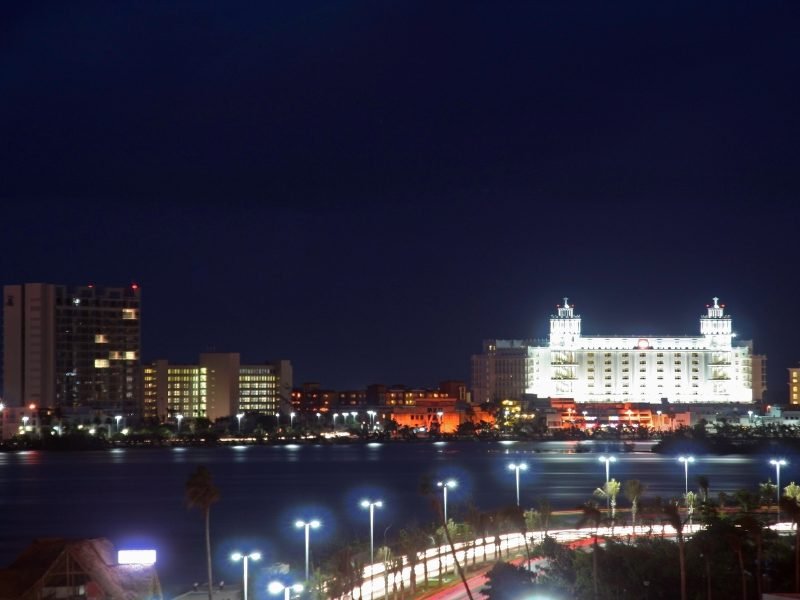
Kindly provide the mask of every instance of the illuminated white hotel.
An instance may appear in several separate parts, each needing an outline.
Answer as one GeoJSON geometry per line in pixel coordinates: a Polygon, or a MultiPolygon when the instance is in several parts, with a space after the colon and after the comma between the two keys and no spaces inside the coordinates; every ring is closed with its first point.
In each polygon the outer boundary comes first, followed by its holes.
{"type": "Polygon", "coordinates": [[[672,403],[748,403],[753,401],[752,380],[753,359],[750,342],[736,342],[731,319],[716,297],[700,320],[700,335],[695,337],[649,336],[618,337],[614,336],[584,336],[581,331],[581,318],[565,298],[556,315],[551,315],[549,339],[542,345],[529,345],[526,361],[526,393],[549,398],[570,398],[577,402],[609,403],[626,402],[661,403],[663,398],[672,403]]]}

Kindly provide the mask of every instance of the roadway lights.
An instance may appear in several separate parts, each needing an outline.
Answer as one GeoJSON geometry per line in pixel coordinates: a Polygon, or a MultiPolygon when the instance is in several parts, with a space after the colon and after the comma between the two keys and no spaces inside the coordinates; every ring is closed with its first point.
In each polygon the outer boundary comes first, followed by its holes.
{"type": "Polygon", "coordinates": [[[182,414],[178,414],[175,418],[176,418],[178,426],[177,430],[178,434],[180,434],[181,428],[181,421],[182,421],[184,417],[182,414]]]}
{"type": "Polygon", "coordinates": [[[304,588],[302,584],[285,585],[277,581],[273,581],[268,584],[268,590],[270,594],[277,594],[284,593],[284,600],[290,600],[290,595],[292,591],[298,593],[302,592],[304,588]]]}
{"type": "Polygon", "coordinates": [[[685,476],[685,495],[688,494],[688,467],[689,463],[694,463],[694,457],[690,456],[681,456],[677,459],[684,464],[685,476]]]}
{"type": "Polygon", "coordinates": [[[448,496],[447,492],[448,488],[455,488],[457,485],[457,481],[451,479],[444,482],[442,481],[437,482],[437,487],[441,487],[443,490],[443,512],[445,527],[447,524],[447,496],[448,496]]]}
{"type": "Polygon", "coordinates": [[[234,562],[243,561],[243,600],[247,600],[248,596],[248,560],[258,561],[261,557],[260,552],[255,551],[245,555],[239,552],[234,552],[231,556],[231,558],[234,562]]]}
{"type": "Polygon", "coordinates": [[[361,507],[369,510],[370,530],[370,565],[374,564],[374,511],[375,507],[382,508],[382,501],[371,501],[365,499],[360,502],[361,507]]]}
{"type": "Polygon", "coordinates": [[[309,578],[309,558],[310,554],[309,550],[310,546],[310,528],[319,528],[321,524],[319,520],[315,520],[307,521],[297,520],[295,524],[296,528],[304,528],[305,532],[305,574],[306,582],[309,578]]]}
{"type": "Polygon", "coordinates": [[[781,467],[788,464],[785,459],[771,459],[770,464],[774,465],[776,469],[776,482],[777,490],[776,488],[777,500],[777,519],[780,523],[780,500],[781,496],[780,479],[780,473],[781,467]]]}
{"type": "Polygon", "coordinates": [[[235,415],[238,421],[238,433],[241,434],[241,422],[243,417],[245,416],[244,413],[239,413],[235,415]]]}
{"type": "Polygon", "coordinates": [[[513,463],[508,466],[509,470],[515,471],[516,489],[516,500],[517,506],[520,506],[520,477],[519,479],[520,470],[525,471],[528,467],[526,463],[513,463]]]}

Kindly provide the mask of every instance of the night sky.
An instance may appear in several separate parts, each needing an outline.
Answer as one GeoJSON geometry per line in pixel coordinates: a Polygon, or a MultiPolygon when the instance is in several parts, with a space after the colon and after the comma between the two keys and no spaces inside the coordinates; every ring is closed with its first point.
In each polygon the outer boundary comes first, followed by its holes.
{"type": "Polygon", "coordinates": [[[469,358],[487,337],[544,337],[550,314],[564,295],[576,303],[586,334],[696,334],[704,307],[717,295],[733,315],[735,331],[768,357],[772,400],[786,399],[786,368],[800,362],[797,286],[800,168],[800,6],[799,2],[325,2],[18,2],[0,9],[0,281],[142,285],[144,360],[194,361],[200,351],[240,351],[248,362],[289,357],[298,383],[313,380],[334,388],[355,388],[376,382],[431,386],[446,378],[469,379],[469,358]]]}

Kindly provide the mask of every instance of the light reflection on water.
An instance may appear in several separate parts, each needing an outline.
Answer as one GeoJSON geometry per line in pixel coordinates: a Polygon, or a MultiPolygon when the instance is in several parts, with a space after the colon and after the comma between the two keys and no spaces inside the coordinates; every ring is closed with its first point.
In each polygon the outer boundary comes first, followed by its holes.
{"type": "MultiPolygon", "coordinates": [[[[599,452],[578,452],[576,443],[428,443],[300,445],[204,448],[140,449],[70,453],[17,452],[0,455],[0,527],[0,566],[8,564],[32,538],[48,536],[107,536],[115,542],[143,538],[159,550],[159,571],[166,588],[202,579],[202,518],[198,512],[185,509],[184,485],[188,475],[201,464],[209,468],[222,496],[212,509],[212,530],[219,577],[235,581],[239,572],[226,561],[226,552],[245,543],[274,553],[264,561],[302,561],[303,539],[293,527],[294,519],[313,513],[324,519],[324,526],[314,533],[314,546],[321,554],[345,540],[365,537],[366,520],[357,502],[366,497],[384,500],[383,508],[376,515],[376,530],[398,531],[413,521],[423,525],[434,520],[429,501],[419,493],[422,478],[432,481],[453,477],[460,483],[448,496],[448,512],[457,518],[471,503],[484,510],[515,502],[514,473],[508,470],[509,462],[524,460],[530,469],[520,474],[521,500],[526,507],[546,497],[556,509],[574,508],[592,497],[592,491],[605,480],[605,466],[597,461],[598,453],[610,451],[608,445],[588,446],[599,452]],[[19,519],[32,507],[36,507],[36,519],[19,519]]],[[[753,488],[775,474],[767,456],[696,456],[689,470],[690,487],[700,473],[709,477],[711,496],[745,487],[753,488]]],[[[675,497],[683,493],[684,468],[675,458],[640,452],[618,452],[609,475],[618,480],[639,479],[648,486],[647,496],[675,497]]],[[[785,485],[800,474],[800,459],[786,455],[789,463],[781,473],[785,485]]]]}

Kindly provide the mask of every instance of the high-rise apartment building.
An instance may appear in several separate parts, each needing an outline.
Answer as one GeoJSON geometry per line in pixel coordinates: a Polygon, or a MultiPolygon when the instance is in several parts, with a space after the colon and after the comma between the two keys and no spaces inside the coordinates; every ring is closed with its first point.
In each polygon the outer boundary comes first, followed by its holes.
{"type": "Polygon", "coordinates": [[[79,286],[31,283],[4,286],[3,362],[4,380],[3,401],[10,406],[24,406],[32,404],[40,408],[65,409],[81,407],[130,415],[138,414],[138,375],[140,355],[141,290],[136,284],[124,287],[79,286]]]}
{"type": "Polygon", "coordinates": [[[243,412],[250,413],[273,414],[280,410],[281,402],[290,402],[292,386],[292,367],[288,359],[272,363],[241,365],[239,353],[205,353],[200,355],[199,364],[170,364],[165,360],[156,361],[142,368],[144,414],[146,418],[163,420],[181,415],[188,418],[207,418],[213,420],[243,412]]]}
{"type": "Polygon", "coordinates": [[[486,402],[499,402],[510,399],[521,400],[526,393],[527,389],[529,364],[529,349],[536,343],[532,340],[511,340],[493,339],[484,341],[482,354],[472,356],[471,363],[473,402],[479,404],[486,402]]]}

